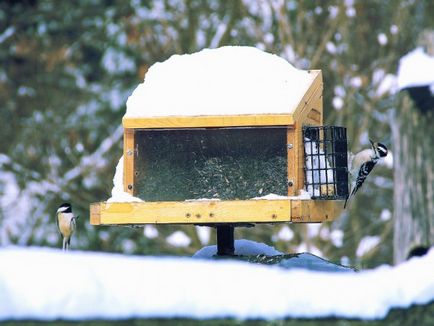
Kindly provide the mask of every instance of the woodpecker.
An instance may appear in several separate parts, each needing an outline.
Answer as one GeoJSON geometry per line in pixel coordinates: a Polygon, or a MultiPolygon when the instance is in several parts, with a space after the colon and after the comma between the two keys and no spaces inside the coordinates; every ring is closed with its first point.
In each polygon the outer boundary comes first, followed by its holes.
{"type": "Polygon", "coordinates": [[[76,229],[76,221],[79,216],[75,216],[72,212],[72,208],[70,203],[62,203],[57,210],[56,222],[59,232],[63,239],[63,251],[67,251],[69,248],[71,236],[76,229]]]}
{"type": "Polygon", "coordinates": [[[350,177],[352,181],[352,188],[350,193],[347,197],[345,201],[344,208],[346,208],[347,202],[349,199],[355,195],[364,182],[366,178],[375,166],[380,159],[387,156],[388,152],[387,148],[384,144],[380,143],[375,143],[370,139],[371,149],[365,149],[353,156],[350,165],[350,177]]]}

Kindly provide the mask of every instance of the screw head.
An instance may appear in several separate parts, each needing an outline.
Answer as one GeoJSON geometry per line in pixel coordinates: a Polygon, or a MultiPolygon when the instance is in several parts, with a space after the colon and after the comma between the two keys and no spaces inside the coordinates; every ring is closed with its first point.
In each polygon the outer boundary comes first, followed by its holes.
{"type": "Polygon", "coordinates": [[[130,184],[126,187],[130,190],[134,189],[132,188],[134,187],[130,184]]]}
{"type": "Polygon", "coordinates": [[[293,147],[293,144],[289,143],[291,144],[287,144],[287,148],[290,149],[294,148],[293,147]]]}
{"type": "Polygon", "coordinates": [[[289,187],[292,187],[293,185],[293,181],[292,180],[288,180],[288,182],[287,183],[289,187]]]}

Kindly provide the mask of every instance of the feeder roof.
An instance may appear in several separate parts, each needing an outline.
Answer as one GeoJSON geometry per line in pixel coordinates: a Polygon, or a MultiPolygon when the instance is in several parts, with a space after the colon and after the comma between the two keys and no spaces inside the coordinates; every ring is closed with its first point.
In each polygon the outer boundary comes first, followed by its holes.
{"type": "Polygon", "coordinates": [[[164,62],[154,64],[147,72],[144,82],[139,85],[128,99],[127,104],[126,118],[181,116],[264,114],[292,114],[317,75],[296,68],[279,56],[267,53],[253,47],[227,46],[216,49],[206,49],[196,53],[183,55],[174,55],[164,62]]]}

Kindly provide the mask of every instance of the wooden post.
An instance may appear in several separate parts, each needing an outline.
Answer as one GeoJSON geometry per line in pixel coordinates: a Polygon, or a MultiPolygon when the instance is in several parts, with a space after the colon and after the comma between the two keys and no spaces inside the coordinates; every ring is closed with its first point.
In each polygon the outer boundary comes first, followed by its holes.
{"type": "Polygon", "coordinates": [[[234,240],[234,227],[231,225],[226,224],[224,225],[220,225],[216,227],[217,231],[217,256],[233,256],[235,251],[234,240]]]}
{"type": "Polygon", "coordinates": [[[396,112],[392,120],[392,145],[394,164],[394,260],[396,264],[405,260],[412,249],[419,246],[428,247],[434,245],[434,167],[433,135],[432,128],[434,121],[434,115],[432,110],[424,114],[414,107],[408,96],[404,95],[400,104],[396,106],[396,112]]]}
{"type": "Polygon", "coordinates": [[[136,154],[135,149],[135,129],[125,128],[124,131],[124,191],[134,196],[135,191],[134,186],[134,163],[136,154]]]}
{"type": "Polygon", "coordinates": [[[299,154],[299,140],[297,136],[297,128],[289,127],[287,131],[287,166],[288,196],[294,196],[298,195],[297,190],[300,189],[299,178],[299,159],[300,161],[299,154]]]}

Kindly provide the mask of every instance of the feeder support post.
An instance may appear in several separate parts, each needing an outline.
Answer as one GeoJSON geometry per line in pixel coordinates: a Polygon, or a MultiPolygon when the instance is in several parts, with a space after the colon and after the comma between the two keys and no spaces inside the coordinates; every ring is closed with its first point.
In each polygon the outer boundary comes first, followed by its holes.
{"type": "Polygon", "coordinates": [[[233,256],[234,254],[235,249],[234,242],[234,226],[226,224],[222,225],[220,225],[216,227],[217,233],[217,256],[233,256]]]}

